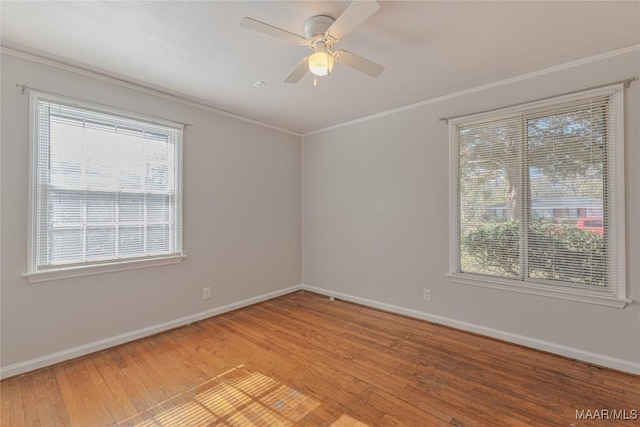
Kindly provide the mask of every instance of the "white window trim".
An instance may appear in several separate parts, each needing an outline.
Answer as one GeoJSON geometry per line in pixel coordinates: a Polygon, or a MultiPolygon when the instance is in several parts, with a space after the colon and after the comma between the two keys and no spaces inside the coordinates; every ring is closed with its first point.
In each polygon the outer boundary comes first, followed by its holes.
{"type": "Polygon", "coordinates": [[[125,113],[127,117],[143,121],[160,124],[184,130],[184,125],[180,123],[80,100],[47,92],[30,90],[29,127],[29,166],[28,189],[28,255],[27,272],[22,274],[30,283],[36,283],[115,272],[182,263],[186,256],[183,249],[183,222],[184,218],[183,207],[183,140],[179,145],[177,151],[179,169],[178,176],[178,194],[176,198],[179,204],[180,226],[180,253],[119,260],[109,260],[103,263],[92,263],[84,265],[65,266],[43,270],[38,270],[36,260],[37,235],[36,230],[37,226],[36,173],[37,164],[36,147],[36,128],[34,124],[35,104],[39,96],[68,103],[73,103],[88,109],[97,109],[103,112],[119,115],[125,113]]]}
{"type": "Polygon", "coordinates": [[[609,86],[544,100],[477,114],[449,119],[450,175],[450,252],[449,259],[450,271],[448,275],[452,283],[476,286],[541,296],[618,308],[622,308],[633,301],[626,297],[625,236],[624,140],[624,83],[609,86]],[[611,246],[615,246],[619,255],[618,265],[620,269],[618,290],[617,294],[581,288],[559,287],[535,282],[500,278],[460,272],[458,256],[459,238],[459,206],[457,182],[459,172],[457,159],[458,147],[455,126],[461,122],[479,121],[489,118],[495,118],[562,103],[600,96],[611,95],[613,105],[617,112],[615,125],[619,131],[615,133],[615,139],[608,144],[609,164],[616,165],[611,169],[616,174],[614,192],[622,196],[615,198],[616,204],[613,210],[619,233],[611,238],[611,246]]]}
{"type": "Polygon", "coordinates": [[[449,276],[452,283],[477,286],[495,289],[504,290],[539,296],[548,297],[578,302],[600,305],[617,308],[624,308],[626,304],[631,303],[632,300],[625,298],[615,297],[608,294],[602,294],[593,291],[583,290],[579,293],[574,291],[570,288],[560,288],[534,282],[525,282],[494,277],[484,277],[476,275],[461,273],[450,273],[449,276]]]}
{"type": "Polygon", "coordinates": [[[102,264],[94,264],[83,266],[68,267],[28,273],[22,275],[31,283],[37,283],[100,274],[138,269],[166,265],[181,263],[186,257],[185,255],[176,255],[174,256],[168,256],[146,259],[121,261],[102,264]]]}

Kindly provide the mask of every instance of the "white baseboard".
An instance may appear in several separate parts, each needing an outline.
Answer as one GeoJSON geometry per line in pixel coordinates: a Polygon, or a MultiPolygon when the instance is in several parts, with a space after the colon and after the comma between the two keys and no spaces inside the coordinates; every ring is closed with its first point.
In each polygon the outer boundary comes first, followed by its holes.
{"type": "Polygon", "coordinates": [[[286,288],[208,310],[122,334],[58,352],[3,367],[0,367],[0,380],[37,369],[82,356],[145,337],[211,317],[264,301],[302,289],[302,285],[297,285],[286,288]]]}
{"type": "Polygon", "coordinates": [[[640,363],[632,362],[557,344],[499,330],[456,320],[364,298],[354,296],[317,287],[302,284],[293,286],[208,310],[105,339],[0,368],[0,380],[102,350],[211,317],[303,289],[320,294],[334,297],[359,304],[440,324],[545,351],[567,357],[618,370],[635,374],[640,374],[640,363]]]}
{"type": "Polygon", "coordinates": [[[302,284],[301,288],[305,290],[383,310],[452,327],[458,329],[475,333],[536,349],[556,354],[573,359],[634,374],[640,374],[640,363],[629,361],[558,344],[500,330],[456,320],[415,310],[393,305],[313,286],[302,284]]]}

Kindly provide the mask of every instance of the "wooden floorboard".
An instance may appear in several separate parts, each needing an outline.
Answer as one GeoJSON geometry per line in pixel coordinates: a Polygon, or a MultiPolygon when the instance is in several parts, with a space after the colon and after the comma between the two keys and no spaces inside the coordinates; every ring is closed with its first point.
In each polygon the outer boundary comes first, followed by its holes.
{"type": "Polygon", "coordinates": [[[640,377],[607,369],[415,319],[300,291],[74,360],[1,381],[1,426],[126,426],[149,427],[172,426],[442,426],[638,426],[638,420],[591,419],[577,420],[575,411],[616,410],[631,418],[640,412],[640,377]]]}

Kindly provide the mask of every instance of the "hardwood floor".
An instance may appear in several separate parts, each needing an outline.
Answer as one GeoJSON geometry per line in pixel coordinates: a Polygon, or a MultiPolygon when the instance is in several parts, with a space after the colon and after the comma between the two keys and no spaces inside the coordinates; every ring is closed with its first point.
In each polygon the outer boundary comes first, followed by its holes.
{"type": "Polygon", "coordinates": [[[633,418],[634,411],[640,411],[640,377],[604,369],[457,330],[301,291],[75,360],[5,380],[1,384],[2,426],[220,426],[427,426],[448,425],[525,426],[635,425],[639,421],[603,419],[601,409],[623,411],[617,417],[633,418]],[[592,420],[576,420],[576,411],[580,411],[592,420]]]}

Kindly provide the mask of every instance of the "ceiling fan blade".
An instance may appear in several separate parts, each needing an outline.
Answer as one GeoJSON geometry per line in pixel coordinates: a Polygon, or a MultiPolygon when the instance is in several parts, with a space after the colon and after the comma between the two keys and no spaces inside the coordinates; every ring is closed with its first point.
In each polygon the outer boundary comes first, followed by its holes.
{"type": "Polygon", "coordinates": [[[308,41],[304,37],[256,20],[245,16],[240,23],[241,27],[255,31],[299,45],[308,45],[308,41]]]}
{"type": "Polygon", "coordinates": [[[347,8],[326,31],[330,36],[337,40],[341,39],[360,25],[376,12],[381,7],[376,0],[354,0],[347,8]]]}
{"type": "Polygon", "coordinates": [[[295,68],[284,81],[286,83],[297,83],[305,74],[309,70],[308,61],[308,56],[301,60],[295,68]]]}
{"type": "Polygon", "coordinates": [[[386,68],[381,65],[349,52],[342,50],[334,52],[334,59],[337,61],[372,77],[377,77],[386,68]]]}

